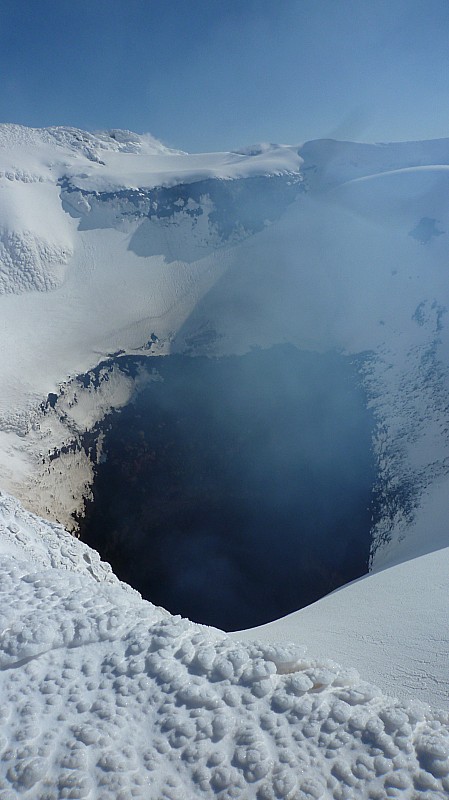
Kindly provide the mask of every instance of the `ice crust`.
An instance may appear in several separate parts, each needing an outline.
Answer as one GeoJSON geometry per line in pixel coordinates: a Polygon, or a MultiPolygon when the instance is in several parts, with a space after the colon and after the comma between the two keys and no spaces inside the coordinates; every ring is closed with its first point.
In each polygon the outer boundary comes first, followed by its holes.
{"type": "Polygon", "coordinates": [[[307,655],[305,646],[237,642],[218,630],[196,625],[153,606],[116,579],[97,554],[58,527],[28,513],[12,497],[0,496],[1,623],[0,628],[0,800],[20,797],[47,800],[63,798],[177,800],[202,797],[304,800],[323,798],[421,798],[441,800],[449,793],[449,717],[419,703],[401,704],[361,679],[356,671],[307,655]]]}

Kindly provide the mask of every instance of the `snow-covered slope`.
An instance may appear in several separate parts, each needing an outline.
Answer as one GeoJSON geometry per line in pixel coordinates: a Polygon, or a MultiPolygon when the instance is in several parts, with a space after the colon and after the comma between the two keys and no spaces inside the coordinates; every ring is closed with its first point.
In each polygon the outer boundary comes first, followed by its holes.
{"type": "Polygon", "coordinates": [[[307,654],[304,647],[236,643],[224,634],[172,616],[142,600],[114,578],[95,553],[57,527],[24,512],[13,498],[0,497],[0,589],[1,593],[0,688],[2,719],[0,785],[1,798],[94,798],[158,800],[184,800],[197,797],[277,799],[282,798],[423,797],[442,798],[449,789],[449,735],[447,714],[437,714],[419,703],[400,704],[360,679],[356,671],[307,654]]]}
{"type": "Polygon", "coordinates": [[[0,513],[4,523],[0,544],[4,585],[1,686],[6,717],[0,796],[46,798],[70,796],[103,797],[339,797],[442,797],[449,791],[448,718],[388,700],[383,694],[445,706],[448,696],[448,641],[446,633],[449,461],[448,289],[449,237],[449,140],[372,146],[322,140],[297,147],[263,145],[228,154],[191,155],[169,150],[152,138],[121,131],[93,134],[66,128],[39,130],[0,125],[0,487],[20,497],[27,508],[68,524],[88,493],[94,464],[79,440],[108,410],[127,404],[146,377],[125,375],[111,363],[81,382],[75,379],[117,352],[153,355],[171,352],[223,355],[284,342],[317,352],[335,349],[358,358],[376,427],[373,444],[378,472],[373,523],[372,574],[298,613],[239,638],[258,636],[265,644],[239,644],[224,634],[169,617],[118,583],[91,552],[60,530],[29,515],[12,498],[2,498],[0,513]],[[381,688],[377,692],[354,675],[353,666],[381,688]],[[275,640],[293,639],[297,650],[276,648],[275,640]]]}
{"type": "Polygon", "coordinates": [[[448,708],[449,653],[448,599],[449,595],[449,548],[444,548],[379,571],[351,583],[303,609],[284,618],[252,630],[230,634],[234,639],[250,641],[255,638],[265,642],[290,642],[305,643],[318,658],[330,655],[346,667],[355,667],[365,678],[381,686],[383,690],[406,701],[417,697],[437,708],[448,708]]]}

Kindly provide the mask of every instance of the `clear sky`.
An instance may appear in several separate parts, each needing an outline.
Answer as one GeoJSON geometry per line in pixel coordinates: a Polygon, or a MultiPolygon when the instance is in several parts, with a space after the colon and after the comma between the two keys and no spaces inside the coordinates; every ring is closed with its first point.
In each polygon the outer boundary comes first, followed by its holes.
{"type": "Polygon", "coordinates": [[[0,0],[0,121],[36,126],[71,125],[91,130],[115,127],[150,133],[168,144],[189,151],[221,150],[262,141],[296,144],[311,138],[329,137],[376,141],[449,137],[449,0],[0,0]]]}

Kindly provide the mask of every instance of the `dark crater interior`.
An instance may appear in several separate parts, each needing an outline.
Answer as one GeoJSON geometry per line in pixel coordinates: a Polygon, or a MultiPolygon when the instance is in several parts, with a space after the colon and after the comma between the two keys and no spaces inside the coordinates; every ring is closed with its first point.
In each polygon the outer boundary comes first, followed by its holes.
{"type": "Polygon", "coordinates": [[[359,380],[358,364],[336,353],[319,354],[300,351],[288,344],[233,357],[213,358],[176,355],[156,358],[117,357],[120,368],[130,373],[145,369],[158,375],[127,407],[108,416],[100,425],[104,436],[102,459],[96,470],[93,495],[81,524],[81,538],[110,562],[117,575],[140,591],[145,598],[189,619],[229,630],[253,627],[297,610],[367,571],[375,471],[371,443],[373,424],[359,380]]]}

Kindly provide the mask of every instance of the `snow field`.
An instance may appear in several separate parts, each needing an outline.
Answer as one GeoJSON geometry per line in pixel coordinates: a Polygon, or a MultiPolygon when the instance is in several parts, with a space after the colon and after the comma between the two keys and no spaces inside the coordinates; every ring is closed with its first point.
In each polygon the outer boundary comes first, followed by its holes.
{"type": "Polygon", "coordinates": [[[66,797],[124,800],[183,800],[200,797],[305,800],[324,798],[421,798],[442,800],[449,791],[449,718],[419,703],[401,704],[360,679],[355,669],[342,669],[335,662],[308,657],[303,646],[237,642],[221,632],[196,625],[152,606],[115,578],[96,554],[60,529],[24,511],[11,497],[0,497],[1,553],[0,715],[1,719],[0,800],[22,797],[55,800],[66,797]]]}

